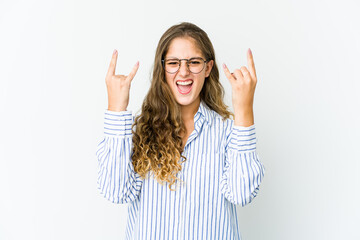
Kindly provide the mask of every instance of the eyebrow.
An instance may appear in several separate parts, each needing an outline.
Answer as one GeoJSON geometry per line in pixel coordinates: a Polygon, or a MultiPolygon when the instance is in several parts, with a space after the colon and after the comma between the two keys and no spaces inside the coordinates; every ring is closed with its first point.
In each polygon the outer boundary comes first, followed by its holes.
{"type": "MultiPolygon", "coordinates": [[[[180,58],[172,56],[169,56],[164,58],[168,59],[180,59],[180,58]]],[[[194,56],[196,57],[191,57],[188,59],[195,58],[204,58],[200,56],[194,56]]]]}

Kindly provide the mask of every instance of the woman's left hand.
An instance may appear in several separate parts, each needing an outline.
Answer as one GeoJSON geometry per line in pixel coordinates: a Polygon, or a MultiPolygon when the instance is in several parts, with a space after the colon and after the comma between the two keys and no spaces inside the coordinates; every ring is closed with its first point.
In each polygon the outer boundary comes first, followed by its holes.
{"type": "Polygon", "coordinates": [[[223,68],[226,76],[229,80],[231,84],[232,88],[232,99],[235,116],[235,120],[241,118],[240,121],[236,121],[240,124],[245,125],[253,124],[253,104],[254,96],[257,80],[254,62],[250,47],[247,52],[247,60],[249,71],[244,65],[239,69],[235,69],[232,74],[224,63],[223,68]]]}

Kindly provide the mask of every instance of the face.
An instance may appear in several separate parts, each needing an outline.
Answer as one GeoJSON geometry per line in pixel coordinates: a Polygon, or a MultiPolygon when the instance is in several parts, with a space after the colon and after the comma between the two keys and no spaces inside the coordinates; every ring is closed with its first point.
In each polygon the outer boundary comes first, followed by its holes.
{"type": "MultiPolygon", "coordinates": [[[[165,76],[167,83],[170,87],[173,94],[178,104],[185,106],[190,106],[196,104],[200,102],[200,93],[204,84],[205,78],[209,76],[213,65],[213,60],[206,63],[204,69],[200,72],[195,74],[189,71],[185,60],[181,61],[180,69],[175,73],[169,73],[165,71],[165,76]]],[[[206,60],[204,56],[200,50],[196,45],[194,39],[188,37],[184,38],[177,38],[173,39],[170,45],[167,53],[165,59],[177,58],[178,59],[188,59],[196,57],[200,57],[206,60]]]]}

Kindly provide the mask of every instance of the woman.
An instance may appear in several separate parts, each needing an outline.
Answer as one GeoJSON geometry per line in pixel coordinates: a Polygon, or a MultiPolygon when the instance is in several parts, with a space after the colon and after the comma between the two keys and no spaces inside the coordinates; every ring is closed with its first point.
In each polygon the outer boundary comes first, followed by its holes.
{"type": "Polygon", "coordinates": [[[132,111],[127,110],[130,86],[139,66],[138,61],[129,75],[114,75],[118,51],[114,51],[106,78],[108,97],[108,108],[105,112],[104,129],[104,138],[99,144],[96,154],[99,162],[98,188],[105,198],[114,203],[129,203],[126,233],[126,239],[241,239],[237,220],[236,205],[246,206],[256,196],[265,171],[256,151],[256,139],[253,112],[253,99],[257,79],[251,50],[247,52],[249,69],[243,66],[231,73],[224,63],[223,69],[232,86],[232,99],[234,114],[228,111],[223,101],[224,91],[219,81],[219,72],[216,64],[214,49],[206,33],[194,24],[188,23],[181,23],[170,28],[162,35],[157,47],[150,89],[142,105],[142,110],[140,116],[132,117],[132,111]],[[233,121],[230,116],[236,117],[233,121]]]}

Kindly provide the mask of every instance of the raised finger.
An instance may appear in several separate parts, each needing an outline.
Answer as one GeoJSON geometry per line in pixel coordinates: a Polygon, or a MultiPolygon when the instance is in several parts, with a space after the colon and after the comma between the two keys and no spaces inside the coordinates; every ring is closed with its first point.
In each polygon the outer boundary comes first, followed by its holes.
{"type": "Polygon", "coordinates": [[[127,79],[130,79],[131,82],[134,77],[139,67],[139,61],[137,61],[137,62],[134,66],[132,70],[128,76],[127,79]]]}
{"type": "Polygon", "coordinates": [[[223,64],[223,69],[226,76],[231,82],[236,80],[235,79],[234,77],[230,72],[226,65],[227,64],[223,64]]]}
{"type": "Polygon", "coordinates": [[[116,64],[117,60],[118,53],[116,49],[115,49],[113,53],[111,61],[108,69],[107,76],[110,76],[115,75],[116,64]]]}
{"type": "Polygon", "coordinates": [[[252,77],[252,78],[256,79],[256,73],[254,61],[253,57],[252,52],[249,47],[247,54],[247,58],[249,70],[252,77]]]}

